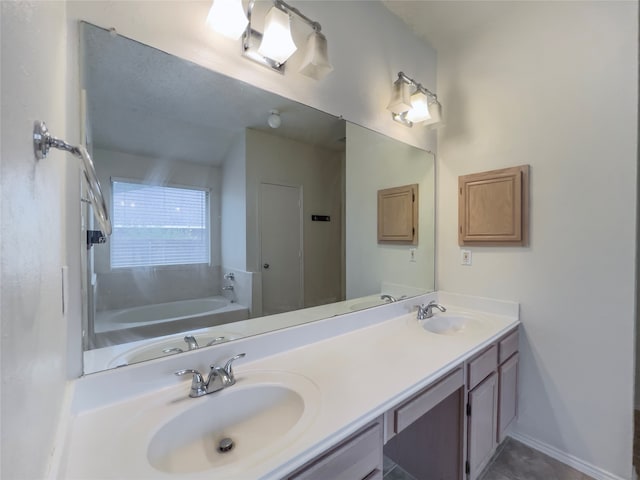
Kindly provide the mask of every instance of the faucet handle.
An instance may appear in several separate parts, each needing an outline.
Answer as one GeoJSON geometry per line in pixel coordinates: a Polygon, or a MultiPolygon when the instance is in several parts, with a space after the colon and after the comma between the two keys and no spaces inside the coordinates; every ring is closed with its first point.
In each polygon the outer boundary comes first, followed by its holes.
{"type": "Polygon", "coordinates": [[[196,370],[192,369],[185,369],[177,371],[173,373],[178,376],[182,376],[186,374],[193,374],[190,394],[189,397],[197,397],[206,394],[206,385],[203,378],[202,374],[196,370]]]}
{"type": "Polygon", "coordinates": [[[220,336],[213,339],[204,346],[210,346],[214,345],[214,344],[224,340],[225,338],[224,336],[220,336]]]}
{"type": "Polygon", "coordinates": [[[172,347],[174,348],[167,348],[162,350],[163,353],[171,354],[176,353],[183,353],[184,351],[183,349],[176,347],[172,347]]]}
{"type": "MultiPolygon", "coordinates": [[[[224,373],[227,376],[228,386],[235,385],[235,377],[232,369],[232,365],[235,360],[245,357],[247,353],[241,353],[234,356],[227,361],[222,369],[224,373]]],[[[212,370],[221,368],[214,364],[210,366],[212,370]]]]}

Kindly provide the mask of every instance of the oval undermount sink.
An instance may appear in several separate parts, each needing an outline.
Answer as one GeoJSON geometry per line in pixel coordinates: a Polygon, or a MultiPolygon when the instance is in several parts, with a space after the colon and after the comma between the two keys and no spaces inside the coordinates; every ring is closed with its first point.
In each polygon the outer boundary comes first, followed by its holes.
{"type": "Polygon", "coordinates": [[[349,307],[351,311],[355,311],[370,308],[377,306],[383,305],[386,303],[384,300],[376,299],[372,299],[374,300],[362,301],[354,304],[349,307]]]}
{"type": "Polygon", "coordinates": [[[471,317],[460,314],[438,313],[422,322],[422,328],[433,333],[445,335],[453,335],[463,331],[471,320],[471,317]]]}
{"type": "Polygon", "coordinates": [[[151,466],[160,471],[172,474],[183,475],[196,472],[215,471],[225,467],[238,468],[256,464],[270,454],[293,443],[294,439],[306,428],[317,410],[317,387],[307,379],[292,376],[282,383],[258,382],[243,385],[243,379],[239,377],[237,384],[222,391],[187,401],[189,405],[164,423],[151,438],[147,450],[147,458],[151,466]],[[228,448],[228,442],[229,438],[233,446],[227,451],[220,451],[221,442],[228,448]]]}
{"type": "MultiPolygon", "coordinates": [[[[178,349],[184,351],[188,351],[188,346],[184,339],[184,335],[177,336],[160,341],[152,341],[148,344],[134,348],[119,355],[110,362],[109,367],[114,367],[127,365],[176,354],[181,353],[178,349]]],[[[205,346],[216,338],[225,337],[215,342],[217,344],[236,339],[239,335],[227,332],[223,332],[216,335],[206,334],[199,334],[193,335],[196,339],[199,345],[205,346]]]]}

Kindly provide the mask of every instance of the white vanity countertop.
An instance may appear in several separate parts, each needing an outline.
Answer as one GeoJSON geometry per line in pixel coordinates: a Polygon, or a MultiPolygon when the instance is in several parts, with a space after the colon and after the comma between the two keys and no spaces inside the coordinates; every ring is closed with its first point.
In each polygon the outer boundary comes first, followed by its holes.
{"type": "Polygon", "coordinates": [[[268,458],[240,471],[229,469],[190,473],[170,474],[154,469],[146,460],[146,445],[157,427],[150,424],[147,431],[132,431],[131,425],[145,423],[144,414],[151,418],[155,408],[159,413],[168,404],[198,402],[204,399],[188,399],[189,381],[183,382],[105,405],[78,411],[71,416],[58,478],[163,478],[252,479],[279,479],[301,466],[383,413],[428,385],[494,341],[519,323],[517,304],[480,299],[439,292],[438,301],[447,307],[450,314],[465,313],[475,318],[461,332],[451,335],[443,335],[426,332],[419,324],[414,313],[402,315],[356,330],[252,361],[249,350],[245,359],[238,362],[235,372],[239,387],[244,379],[261,376],[261,372],[278,371],[308,379],[316,388],[315,413],[305,429],[276,451],[270,453],[268,458]]]}

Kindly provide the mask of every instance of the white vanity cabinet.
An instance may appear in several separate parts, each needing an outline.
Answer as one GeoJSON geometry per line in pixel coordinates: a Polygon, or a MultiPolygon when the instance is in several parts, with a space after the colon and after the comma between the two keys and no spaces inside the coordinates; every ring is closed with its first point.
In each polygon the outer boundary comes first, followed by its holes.
{"type": "Polygon", "coordinates": [[[290,480],[383,480],[383,456],[382,449],[383,432],[382,419],[380,418],[359,431],[317,459],[306,465],[287,478],[290,480]]]}
{"type": "Polygon", "coordinates": [[[518,331],[514,330],[474,357],[466,362],[467,378],[467,403],[466,407],[467,423],[467,459],[464,467],[469,480],[475,480],[490,461],[499,443],[504,439],[507,427],[515,417],[517,412],[517,397],[518,331]]]}

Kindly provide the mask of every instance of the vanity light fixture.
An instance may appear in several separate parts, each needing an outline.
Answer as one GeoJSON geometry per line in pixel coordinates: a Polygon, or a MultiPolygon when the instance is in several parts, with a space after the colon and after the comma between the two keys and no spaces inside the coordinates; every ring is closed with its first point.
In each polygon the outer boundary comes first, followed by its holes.
{"type": "Polygon", "coordinates": [[[212,5],[206,20],[206,24],[215,31],[228,38],[234,40],[238,40],[242,35],[246,29],[249,22],[242,5],[242,0],[215,0],[212,5]]]}
{"type": "Polygon", "coordinates": [[[437,99],[437,95],[432,92],[402,72],[398,72],[398,77],[393,86],[391,98],[387,108],[392,114],[393,120],[406,126],[411,127],[415,124],[434,126],[441,123],[442,119],[442,107],[437,99]]]}
{"type": "Polygon", "coordinates": [[[323,78],[333,70],[333,67],[329,61],[328,55],[327,40],[325,36],[318,30],[311,33],[307,39],[306,50],[302,65],[299,70],[300,73],[314,79],[319,80],[323,78]]]}
{"type": "MultiPolygon", "coordinates": [[[[228,11],[217,7],[217,3],[228,5],[231,12],[231,3],[235,12],[233,18],[237,19],[234,24],[238,26],[243,25],[242,40],[242,55],[260,64],[280,73],[284,73],[284,67],[287,60],[296,52],[297,48],[291,33],[291,19],[295,17],[301,20],[314,30],[307,38],[305,52],[299,73],[319,81],[334,69],[328,59],[327,39],[321,32],[321,25],[306,16],[296,8],[291,6],[282,0],[272,0],[273,4],[266,15],[264,32],[259,32],[252,27],[252,15],[256,0],[250,0],[246,13],[242,9],[241,0],[215,0],[206,21],[213,29],[222,33],[221,29],[214,26],[220,23],[232,23],[231,16],[227,17],[220,14],[220,18],[216,18],[218,11],[224,12],[228,11]],[[237,8],[242,10],[242,15],[247,21],[243,24],[237,8]]],[[[237,33],[234,26],[233,32],[237,33]]]]}

